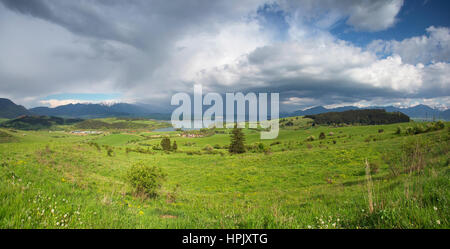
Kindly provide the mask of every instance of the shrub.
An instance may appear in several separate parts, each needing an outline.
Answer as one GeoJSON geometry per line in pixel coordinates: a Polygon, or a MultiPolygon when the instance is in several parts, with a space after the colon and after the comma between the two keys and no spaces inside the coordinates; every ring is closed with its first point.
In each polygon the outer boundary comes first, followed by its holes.
{"type": "Polygon", "coordinates": [[[221,146],[218,144],[216,144],[212,147],[214,147],[214,149],[221,149],[221,146]]]}
{"type": "Polygon", "coordinates": [[[166,137],[162,139],[161,142],[161,146],[163,150],[168,151],[171,149],[170,139],[166,137]]]}
{"type": "Polygon", "coordinates": [[[402,131],[401,128],[402,127],[397,127],[395,134],[396,134],[400,135],[402,131]]]}
{"type": "Polygon", "coordinates": [[[308,137],[307,137],[306,141],[314,141],[315,139],[316,138],[312,135],[308,137]]]}
{"type": "Polygon", "coordinates": [[[379,168],[379,164],[376,162],[371,162],[370,164],[369,162],[370,172],[371,174],[375,174],[377,173],[379,168]]]}
{"type": "Polygon", "coordinates": [[[208,152],[210,152],[214,150],[214,148],[210,145],[208,144],[202,149],[208,152]]]}
{"type": "Polygon", "coordinates": [[[134,189],[136,194],[140,196],[154,197],[158,196],[158,192],[160,189],[163,183],[166,179],[166,174],[162,172],[161,168],[154,166],[146,165],[140,162],[133,165],[130,169],[127,174],[127,178],[129,182],[134,189]]]}
{"type": "Polygon", "coordinates": [[[326,136],[325,136],[324,132],[321,132],[319,136],[319,139],[325,139],[326,136]]]}
{"type": "Polygon", "coordinates": [[[407,127],[406,130],[406,134],[411,135],[415,134],[414,133],[414,131],[412,127],[407,127]]]}
{"type": "Polygon", "coordinates": [[[445,124],[441,121],[440,120],[434,124],[435,131],[436,130],[440,130],[445,128],[445,124]]]}
{"type": "Polygon", "coordinates": [[[172,150],[175,151],[176,151],[178,147],[176,141],[174,141],[172,146],[172,150]]]}
{"type": "Polygon", "coordinates": [[[384,129],[378,129],[378,133],[383,133],[384,131],[384,129]]]}
{"type": "Polygon", "coordinates": [[[418,125],[414,127],[413,130],[413,134],[420,134],[425,132],[425,129],[420,125],[418,125]]]}
{"type": "Polygon", "coordinates": [[[269,145],[272,146],[277,145],[282,143],[280,141],[276,141],[274,142],[273,142],[269,145]]]}
{"type": "Polygon", "coordinates": [[[107,150],[107,155],[111,157],[114,155],[114,152],[112,148],[108,147],[107,150]]]}

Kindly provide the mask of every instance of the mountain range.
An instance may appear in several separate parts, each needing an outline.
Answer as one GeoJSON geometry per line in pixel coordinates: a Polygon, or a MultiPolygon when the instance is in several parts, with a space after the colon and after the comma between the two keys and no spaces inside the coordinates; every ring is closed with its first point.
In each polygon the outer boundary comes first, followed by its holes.
{"type": "MultiPolygon", "coordinates": [[[[44,107],[37,107],[29,109],[13,103],[10,99],[0,98],[0,118],[7,118],[9,119],[24,115],[36,115],[55,116],[69,118],[82,118],[86,119],[93,118],[116,117],[143,117],[164,120],[170,119],[171,113],[167,108],[158,112],[159,108],[153,107],[149,105],[139,104],[119,103],[110,105],[98,104],[71,104],[59,106],[54,108],[44,107]]],[[[352,106],[348,106],[333,108],[326,108],[322,106],[313,107],[308,109],[295,111],[290,113],[281,113],[280,117],[311,115],[330,112],[340,112],[349,110],[368,109],[384,109],[388,112],[401,112],[412,118],[421,119],[439,119],[450,120],[450,109],[443,111],[424,105],[418,105],[412,107],[402,108],[391,106],[374,106],[362,108],[352,106]]]]}
{"type": "Polygon", "coordinates": [[[31,113],[24,107],[20,105],[16,105],[15,103],[8,99],[4,98],[0,98],[0,118],[6,118],[10,119],[13,118],[23,115],[30,115],[31,113]]]}

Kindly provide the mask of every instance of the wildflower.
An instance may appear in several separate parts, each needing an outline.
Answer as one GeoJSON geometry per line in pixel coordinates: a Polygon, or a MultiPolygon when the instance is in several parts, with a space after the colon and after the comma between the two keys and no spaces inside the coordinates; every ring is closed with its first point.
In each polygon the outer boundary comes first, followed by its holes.
{"type": "Polygon", "coordinates": [[[139,215],[143,215],[144,213],[141,209],[139,212],[139,215]]]}
{"type": "Polygon", "coordinates": [[[439,226],[441,224],[440,220],[437,220],[436,222],[439,226]]]}
{"type": "Polygon", "coordinates": [[[438,208],[434,206],[433,208],[436,212],[438,209],[438,208]]]}
{"type": "Polygon", "coordinates": [[[54,209],[51,209],[51,213],[54,213],[54,209]]]}
{"type": "Polygon", "coordinates": [[[313,228],[309,225],[307,226],[309,230],[310,229],[313,228]]]}

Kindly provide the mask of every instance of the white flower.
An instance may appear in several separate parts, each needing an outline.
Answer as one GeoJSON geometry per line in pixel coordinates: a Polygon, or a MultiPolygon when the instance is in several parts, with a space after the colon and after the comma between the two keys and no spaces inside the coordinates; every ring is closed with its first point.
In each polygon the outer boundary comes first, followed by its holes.
{"type": "Polygon", "coordinates": [[[436,222],[439,226],[441,224],[440,220],[437,220],[436,222]]]}
{"type": "Polygon", "coordinates": [[[51,209],[51,213],[54,213],[54,209],[51,209]]]}
{"type": "Polygon", "coordinates": [[[307,226],[309,230],[310,229],[313,228],[309,225],[307,226]]]}
{"type": "Polygon", "coordinates": [[[433,208],[436,212],[438,209],[438,208],[434,206],[433,208]]]}

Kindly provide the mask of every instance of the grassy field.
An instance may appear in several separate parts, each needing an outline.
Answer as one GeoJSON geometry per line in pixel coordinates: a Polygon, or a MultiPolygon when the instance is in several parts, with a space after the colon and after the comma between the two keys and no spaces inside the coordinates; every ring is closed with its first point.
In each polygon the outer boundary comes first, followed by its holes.
{"type": "Polygon", "coordinates": [[[225,147],[230,143],[230,130],[218,130],[203,137],[193,138],[181,137],[179,132],[156,132],[142,131],[131,133],[125,131],[79,136],[63,131],[20,131],[0,129],[0,133],[5,139],[0,141],[0,228],[450,228],[450,211],[448,207],[450,198],[449,135],[449,122],[444,129],[415,135],[405,135],[404,130],[415,123],[372,126],[349,126],[341,127],[321,126],[311,127],[309,120],[291,118],[292,125],[283,125],[278,138],[274,140],[260,140],[258,129],[244,129],[247,146],[264,143],[264,153],[254,150],[238,155],[230,155],[225,147]],[[125,177],[127,170],[137,162],[160,166],[168,176],[158,197],[145,199],[135,196],[125,177]],[[178,152],[165,152],[153,149],[162,139],[151,135],[167,135],[178,144],[178,152]],[[215,148],[212,152],[203,149],[209,145],[215,148]],[[366,159],[370,167],[370,173],[366,174],[366,159]],[[402,127],[402,134],[396,134],[397,127],[402,127]],[[315,136],[315,141],[306,141],[309,136],[315,136]],[[318,139],[321,132],[327,136],[323,139],[318,139]],[[113,153],[109,155],[105,146],[112,149],[113,153]]]}

